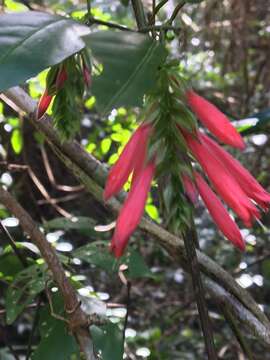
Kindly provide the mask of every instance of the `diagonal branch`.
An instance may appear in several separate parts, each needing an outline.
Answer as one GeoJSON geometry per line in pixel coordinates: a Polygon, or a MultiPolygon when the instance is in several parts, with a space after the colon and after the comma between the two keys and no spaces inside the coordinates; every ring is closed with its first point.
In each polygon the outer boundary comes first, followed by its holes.
{"type": "MultiPolygon", "coordinates": [[[[42,121],[36,122],[34,115],[36,107],[36,102],[32,99],[20,88],[16,87],[6,91],[5,96],[8,101],[10,106],[18,107],[23,111],[30,115],[30,119],[38,131],[42,132],[45,136],[47,141],[53,150],[61,160],[86,188],[99,202],[103,203],[103,199],[102,194],[107,172],[106,168],[96,159],[90,154],[85,152],[83,148],[75,141],[71,141],[62,143],[55,130],[52,126],[50,118],[46,116],[42,121]]],[[[217,263],[201,252],[197,250],[197,255],[200,268],[204,276],[205,284],[208,291],[217,303],[229,302],[231,307],[231,311],[241,323],[247,325],[252,333],[260,340],[269,345],[270,343],[270,324],[268,319],[248,292],[239,285],[230,274],[220,267],[217,263]]],[[[167,231],[157,224],[144,217],[139,225],[140,229],[144,231],[157,240],[160,245],[165,249],[173,259],[181,263],[184,269],[187,270],[187,262],[183,240],[167,231]]],[[[117,214],[121,206],[121,200],[124,196],[122,193],[120,196],[109,201],[106,205],[113,213],[117,214]]]]}
{"type": "Polygon", "coordinates": [[[80,347],[81,352],[84,353],[87,360],[94,360],[95,358],[93,351],[92,343],[88,327],[88,320],[86,315],[81,309],[76,293],[66,276],[63,268],[52,246],[46,239],[43,233],[39,229],[31,217],[11,195],[9,192],[0,187],[0,202],[14,215],[18,218],[23,229],[37,247],[52,273],[54,279],[58,286],[63,297],[66,311],[69,317],[69,324],[80,347]]]}

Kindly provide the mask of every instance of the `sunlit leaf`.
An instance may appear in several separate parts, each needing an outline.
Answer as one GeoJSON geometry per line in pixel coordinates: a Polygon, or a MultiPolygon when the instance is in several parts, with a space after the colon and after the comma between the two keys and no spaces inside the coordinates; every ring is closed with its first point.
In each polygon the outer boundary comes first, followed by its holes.
{"type": "Polygon", "coordinates": [[[10,142],[11,141],[12,148],[16,154],[20,154],[21,150],[22,152],[23,144],[23,139],[22,134],[20,129],[14,129],[12,132],[11,138],[10,142]]]}

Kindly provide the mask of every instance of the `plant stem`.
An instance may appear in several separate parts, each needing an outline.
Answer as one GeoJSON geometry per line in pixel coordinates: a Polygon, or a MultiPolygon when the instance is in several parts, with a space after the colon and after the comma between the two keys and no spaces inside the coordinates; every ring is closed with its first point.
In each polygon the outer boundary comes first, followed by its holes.
{"type": "Polygon", "coordinates": [[[38,325],[39,320],[39,316],[41,307],[41,303],[42,299],[41,294],[38,299],[37,306],[35,313],[32,327],[29,339],[27,351],[26,360],[29,360],[31,355],[32,350],[32,346],[35,332],[38,325]]]}
{"type": "Polygon", "coordinates": [[[179,3],[175,8],[170,18],[167,23],[167,24],[171,25],[175,19],[177,15],[181,9],[185,4],[185,1],[183,1],[179,3]]]}
{"type": "Polygon", "coordinates": [[[226,320],[230,326],[234,334],[242,349],[248,360],[253,360],[253,356],[251,350],[248,345],[240,331],[236,321],[233,315],[226,305],[225,307],[222,307],[222,311],[226,320]]]}
{"type": "Polygon", "coordinates": [[[87,9],[88,19],[91,19],[92,15],[91,14],[91,0],[87,0],[87,9]]]}
{"type": "Polygon", "coordinates": [[[156,15],[159,11],[169,0],[164,0],[160,1],[160,2],[155,8],[153,15],[156,15]]]}
{"type": "Polygon", "coordinates": [[[126,284],[127,289],[127,293],[126,310],[126,314],[124,322],[123,331],[123,351],[124,353],[125,338],[125,334],[127,327],[129,314],[130,308],[130,303],[131,299],[130,295],[131,291],[131,282],[129,281],[127,281],[127,286],[126,284]]]}
{"type": "Polygon", "coordinates": [[[113,22],[104,21],[99,19],[97,19],[91,16],[88,20],[87,23],[89,25],[97,24],[98,25],[103,25],[112,28],[114,28],[125,31],[129,31],[136,32],[136,30],[134,30],[123,25],[118,24],[113,22]]]}
{"type": "Polygon", "coordinates": [[[141,30],[139,29],[143,28],[147,26],[147,23],[143,7],[142,1],[140,0],[131,0],[133,9],[134,11],[136,21],[138,29],[141,30]]]}
{"type": "Polygon", "coordinates": [[[208,359],[213,360],[217,359],[214,342],[212,328],[205,299],[205,294],[202,281],[196,252],[196,248],[198,241],[196,232],[194,224],[192,224],[192,228],[188,229],[183,237],[185,246],[187,262],[190,272],[192,279],[194,292],[197,304],[201,325],[202,330],[204,338],[206,349],[208,355],[208,359]]]}
{"type": "Polygon", "coordinates": [[[27,266],[27,262],[26,260],[21,253],[16,244],[16,243],[9,232],[3,224],[1,220],[0,223],[0,231],[1,229],[11,247],[18,258],[23,266],[24,267],[26,268],[27,266]]]}

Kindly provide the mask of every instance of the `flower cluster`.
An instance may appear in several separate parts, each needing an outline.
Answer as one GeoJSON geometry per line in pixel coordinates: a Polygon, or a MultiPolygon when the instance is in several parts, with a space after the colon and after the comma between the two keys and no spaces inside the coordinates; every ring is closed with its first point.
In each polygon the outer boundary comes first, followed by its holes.
{"type": "Polygon", "coordinates": [[[147,150],[148,140],[152,130],[152,125],[143,122],[134,133],[125,147],[118,160],[110,170],[104,193],[104,199],[107,200],[119,192],[127,181],[132,172],[132,178],[130,190],[118,217],[111,245],[111,249],[114,253],[116,257],[120,257],[123,253],[128,242],[130,236],[136,228],[143,214],[148,192],[155,172],[155,163],[154,159],[147,160],[147,150]]]}
{"type": "MultiPolygon", "coordinates": [[[[251,227],[254,220],[260,219],[260,213],[256,205],[260,206],[264,210],[269,209],[270,196],[250,173],[235,159],[217,143],[205,134],[198,130],[192,133],[185,130],[181,129],[189,149],[193,155],[197,160],[208,177],[215,190],[228,206],[231,207],[247,227],[251,227]]],[[[197,94],[193,91],[189,91],[187,94],[188,103],[190,107],[200,120],[216,138],[226,144],[242,149],[245,147],[243,140],[224,114],[219,111],[215,106],[197,94]]],[[[194,176],[194,182],[201,196],[213,219],[222,233],[235,245],[244,251],[245,245],[239,229],[217,196],[208,185],[199,173],[195,171],[194,176]]],[[[184,183],[188,197],[194,202],[194,194],[195,190],[190,191],[190,184],[186,185],[187,179],[184,183]]]]}
{"type": "MultiPolygon", "coordinates": [[[[194,116],[179,121],[176,117],[167,118],[168,111],[163,116],[161,111],[152,121],[142,123],[134,133],[125,147],[118,160],[110,170],[104,193],[104,200],[108,199],[119,192],[132,173],[131,187],[117,220],[111,244],[111,249],[117,258],[123,254],[129,238],[138,225],[142,217],[147,196],[156,168],[160,166],[160,162],[177,158],[169,155],[160,161],[159,152],[172,152],[178,145],[178,151],[184,164],[179,166],[174,160],[169,164],[162,165],[163,173],[167,179],[173,179],[172,191],[167,191],[167,201],[169,193],[169,211],[175,208],[175,203],[182,197],[174,197],[174,193],[181,190],[177,188],[179,180],[187,197],[195,204],[199,194],[219,229],[233,244],[241,250],[245,250],[245,244],[240,231],[237,225],[223,204],[222,200],[234,211],[247,227],[252,226],[253,222],[261,217],[259,209],[268,210],[270,201],[270,196],[246,169],[214,140],[197,128],[194,116]],[[150,142],[160,141],[159,137],[165,137],[166,150],[156,148],[155,156],[150,159],[147,150],[150,142]],[[201,174],[194,163],[194,157],[212,185],[213,191],[201,174]],[[180,147],[177,138],[178,134],[180,138],[180,147]],[[176,121],[173,126],[169,121],[176,121]],[[167,176],[170,171],[171,175],[167,176]]],[[[213,104],[189,89],[184,92],[184,99],[179,102],[174,93],[174,104],[186,108],[186,104],[212,135],[225,144],[243,150],[245,146],[244,141],[225,115],[216,108],[213,104]]],[[[178,208],[182,211],[186,208],[179,204],[178,208]]],[[[178,210],[174,216],[178,217],[180,213],[178,210]]],[[[160,99],[157,103],[161,103],[160,99]]]]}
{"type": "MultiPolygon", "coordinates": [[[[58,65],[51,68],[47,76],[46,83],[46,88],[43,94],[40,99],[38,104],[36,116],[37,120],[38,120],[44,115],[48,108],[53,98],[63,87],[68,79],[68,71],[67,67],[65,63],[58,65]]],[[[81,58],[81,72],[83,76],[84,82],[88,88],[91,84],[91,77],[90,66],[86,65],[86,61],[82,55],[81,58]]]]}

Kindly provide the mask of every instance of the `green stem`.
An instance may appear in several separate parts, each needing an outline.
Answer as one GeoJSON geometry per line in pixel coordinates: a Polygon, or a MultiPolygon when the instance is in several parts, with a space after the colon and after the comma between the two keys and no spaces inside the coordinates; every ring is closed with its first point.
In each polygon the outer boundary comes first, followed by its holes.
{"type": "Polygon", "coordinates": [[[134,12],[137,25],[137,26],[139,30],[147,26],[147,23],[143,7],[142,1],[140,0],[130,0],[132,1],[132,5],[134,12]]]}
{"type": "Polygon", "coordinates": [[[108,26],[106,27],[113,28],[125,31],[136,32],[136,30],[134,30],[123,25],[118,24],[113,22],[104,21],[99,19],[97,19],[91,16],[88,20],[87,23],[90,26],[94,24],[108,26]]]}
{"type": "Polygon", "coordinates": [[[155,8],[153,15],[156,15],[159,11],[169,0],[164,0],[160,1],[160,2],[155,8]]]}
{"type": "Polygon", "coordinates": [[[91,0],[87,0],[87,9],[88,19],[91,19],[92,15],[91,14],[91,0]]]}
{"type": "Polygon", "coordinates": [[[185,4],[186,1],[183,1],[179,3],[175,8],[170,18],[167,23],[169,25],[171,25],[175,19],[181,9],[185,4]]]}

